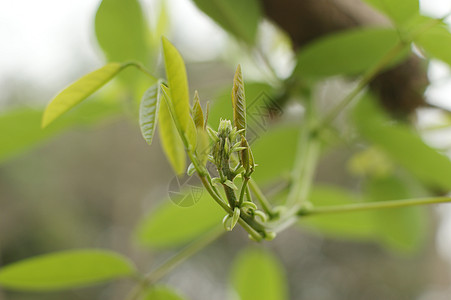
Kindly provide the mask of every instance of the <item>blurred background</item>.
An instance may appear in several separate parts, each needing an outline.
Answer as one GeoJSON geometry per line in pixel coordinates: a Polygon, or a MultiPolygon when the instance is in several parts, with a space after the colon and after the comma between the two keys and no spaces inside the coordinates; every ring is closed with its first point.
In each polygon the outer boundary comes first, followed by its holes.
{"type": "MultiPolygon", "coordinates": [[[[55,94],[69,83],[104,64],[105,58],[95,38],[94,19],[100,1],[17,0],[0,2],[0,266],[31,256],[68,249],[94,247],[114,249],[133,258],[141,271],[146,271],[172,254],[174,250],[156,251],[139,246],[133,237],[133,232],[140,220],[167,198],[169,185],[174,175],[163,154],[157,137],[150,149],[142,138],[136,120],[136,101],[142,93],[141,78],[134,91],[124,91],[120,83],[113,85],[90,105],[84,104],[45,132],[38,127],[42,109],[55,94]]],[[[291,299],[335,300],[340,299],[394,299],[442,300],[451,298],[451,207],[446,205],[423,208],[429,217],[421,245],[408,253],[397,251],[371,240],[331,237],[314,230],[296,226],[283,233],[272,243],[263,246],[272,249],[285,267],[291,299]]],[[[189,0],[142,0],[141,4],[154,32],[152,38],[155,59],[151,69],[158,75],[164,76],[158,44],[160,34],[166,35],[177,47],[186,61],[191,90],[198,89],[203,100],[214,101],[225,89],[229,94],[235,66],[241,63],[246,81],[271,83],[275,77],[287,79],[295,66],[295,54],[289,37],[269,21],[262,21],[258,31],[258,40],[263,55],[252,55],[238,42],[203,13],[189,0]]],[[[232,234],[227,234],[175,270],[163,280],[191,299],[225,299],[229,295],[228,286],[230,261],[239,250],[251,244],[244,232],[238,230],[232,234]]],[[[133,283],[125,281],[114,284],[66,292],[45,294],[0,291],[0,299],[123,299],[133,283]]],[[[316,182],[332,183],[352,189],[359,185],[355,177],[347,171],[350,157],[356,152],[345,145],[326,152],[320,163],[316,182]]],[[[426,92],[427,101],[451,109],[451,74],[448,66],[438,61],[432,61],[427,70],[431,84],[426,92]]],[[[450,1],[420,1],[422,13],[439,18],[451,10],[450,1]]],[[[451,136],[447,130],[424,136],[432,145],[449,149],[451,136]]],[[[339,91],[348,89],[338,79],[325,83],[320,93],[325,101],[339,91]]],[[[425,109],[417,113],[418,128],[435,122],[438,115],[436,111],[425,109]]],[[[294,104],[284,109],[287,119],[296,119],[303,110],[294,104]]]]}

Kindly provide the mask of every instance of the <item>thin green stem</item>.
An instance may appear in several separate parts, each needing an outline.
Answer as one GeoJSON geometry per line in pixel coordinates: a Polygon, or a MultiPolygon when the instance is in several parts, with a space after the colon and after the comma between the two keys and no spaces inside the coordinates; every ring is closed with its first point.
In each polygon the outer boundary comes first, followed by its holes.
{"type": "Polygon", "coordinates": [[[328,206],[312,208],[308,208],[300,209],[296,214],[301,217],[306,216],[323,214],[340,213],[371,210],[406,207],[418,205],[422,205],[451,202],[451,197],[430,197],[428,198],[405,199],[397,200],[385,201],[371,202],[350,204],[346,205],[328,206]]]}
{"type": "Polygon", "coordinates": [[[132,66],[136,67],[136,68],[149,77],[155,81],[158,79],[146,68],[140,63],[139,62],[135,62],[131,61],[133,62],[128,62],[125,64],[132,66]]]}
{"type": "Polygon", "coordinates": [[[248,185],[248,186],[254,194],[262,208],[268,215],[270,218],[274,216],[274,214],[272,206],[269,201],[263,193],[257,183],[252,179],[250,179],[248,185]]]}
{"type": "Polygon", "coordinates": [[[162,278],[172,270],[192,256],[197,253],[203,249],[218,238],[224,233],[222,226],[218,226],[212,230],[190,244],[177,253],[162,264],[154,270],[145,275],[141,280],[140,284],[132,291],[127,299],[130,300],[135,300],[139,299],[145,289],[153,284],[162,278]]]}
{"type": "Polygon", "coordinates": [[[242,184],[239,197],[238,206],[241,207],[241,206],[244,201],[245,192],[247,189],[248,182],[250,179],[250,177],[245,176],[245,177],[242,184]]]}

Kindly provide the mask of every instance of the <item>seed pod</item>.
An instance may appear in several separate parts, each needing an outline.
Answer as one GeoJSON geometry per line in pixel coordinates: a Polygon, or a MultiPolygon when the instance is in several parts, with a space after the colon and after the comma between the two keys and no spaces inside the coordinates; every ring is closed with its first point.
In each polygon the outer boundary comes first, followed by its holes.
{"type": "Polygon", "coordinates": [[[234,76],[232,92],[232,100],[233,112],[234,124],[237,130],[243,130],[241,135],[245,136],[246,122],[246,106],[244,88],[243,80],[240,65],[238,65],[234,76]]]}
{"type": "Polygon", "coordinates": [[[192,109],[192,113],[194,122],[196,126],[196,128],[204,128],[205,123],[204,122],[204,117],[202,107],[201,108],[198,92],[196,89],[194,96],[194,101],[192,109]]]}

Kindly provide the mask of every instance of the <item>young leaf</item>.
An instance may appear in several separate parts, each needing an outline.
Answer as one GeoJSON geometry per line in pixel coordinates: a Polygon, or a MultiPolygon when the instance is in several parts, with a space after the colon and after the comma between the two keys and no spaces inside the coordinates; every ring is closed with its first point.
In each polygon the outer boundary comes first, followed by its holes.
{"type": "Polygon", "coordinates": [[[437,24],[437,25],[429,29],[421,34],[415,39],[415,43],[419,46],[424,49],[426,53],[432,57],[443,61],[451,67],[451,51],[448,50],[451,48],[451,34],[444,24],[437,24]]]}
{"type": "Polygon", "coordinates": [[[241,69],[240,65],[238,65],[234,76],[232,92],[232,98],[233,114],[234,124],[237,130],[244,130],[242,134],[245,137],[246,123],[246,103],[244,90],[244,86],[241,69]]]}
{"type": "Polygon", "coordinates": [[[201,10],[227,31],[231,33],[236,37],[250,44],[254,44],[255,42],[258,27],[262,14],[259,0],[248,0],[244,1],[240,0],[217,0],[213,1],[209,0],[194,0],[194,2],[200,10],[201,10]]]}
{"type": "Polygon", "coordinates": [[[357,105],[354,112],[354,118],[357,128],[363,137],[377,146],[386,153],[389,157],[409,171],[420,180],[428,185],[441,188],[447,190],[451,189],[451,162],[449,158],[427,145],[418,134],[404,124],[396,123],[385,114],[374,99],[370,95],[366,95],[357,105]]]}
{"type": "Polygon", "coordinates": [[[161,93],[160,90],[161,80],[158,80],[155,84],[150,87],[145,93],[141,101],[140,108],[139,119],[141,131],[144,138],[149,145],[151,144],[155,130],[158,120],[158,115],[160,104],[161,93]]]}
{"type": "Polygon", "coordinates": [[[42,120],[42,127],[44,128],[60,116],[85,99],[109,81],[122,70],[130,64],[110,63],[103,67],[84,76],[66,88],[61,92],[49,103],[44,112],[42,120]]]}
{"type": "Polygon", "coordinates": [[[404,0],[400,1],[380,0],[364,0],[369,4],[375,8],[379,10],[385,14],[397,24],[402,24],[409,20],[412,17],[419,14],[419,0],[404,0]]]}
{"type": "Polygon", "coordinates": [[[209,153],[210,155],[210,147],[211,149],[210,140],[207,131],[203,128],[197,128],[197,138],[196,155],[201,165],[204,166],[206,165],[208,158],[209,153]]]}
{"type": "MultiPolygon", "coordinates": [[[[197,197],[192,199],[198,201],[196,205],[188,207],[183,207],[177,206],[166,199],[162,205],[143,219],[136,229],[135,232],[138,242],[143,245],[154,248],[163,249],[178,247],[187,243],[199,236],[205,233],[215,226],[221,224],[222,217],[224,213],[222,209],[211,199],[207,192],[201,189],[200,197],[197,192],[190,190],[182,190],[179,197],[197,197]]],[[[186,188],[191,189],[191,187],[186,188]]]]}
{"type": "Polygon", "coordinates": [[[183,59],[177,50],[167,39],[163,37],[162,40],[165,65],[170,95],[171,102],[174,108],[175,116],[173,117],[177,119],[176,124],[179,124],[181,132],[184,134],[190,146],[194,149],[196,144],[196,133],[195,126],[190,114],[188,83],[185,65],[183,59]]]}
{"type": "Polygon", "coordinates": [[[271,254],[260,249],[247,249],[240,253],[233,263],[231,275],[231,280],[232,286],[238,294],[241,300],[252,300],[256,299],[263,300],[280,300],[289,299],[288,294],[287,282],[283,268],[279,261],[271,254]]]}
{"type": "Polygon", "coordinates": [[[194,96],[194,102],[192,112],[194,122],[197,128],[204,128],[204,117],[202,108],[200,104],[199,96],[197,91],[196,89],[194,96]]]}
{"type": "Polygon", "coordinates": [[[102,0],[95,17],[95,31],[98,43],[104,52],[109,61],[136,61],[146,65],[149,61],[150,48],[147,42],[149,34],[148,26],[139,1],[137,0],[129,0],[125,1],[117,0],[102,0]]]}
{"type": "MultiPolygon", "coordinates": [[[[168,104],[170,101],[168,98],[160,102],[159,120],[160,118],[159,127],[160,137],[163,150],[165,153],[173,169],[177,175],[184,173],[186,166],[186,157],[184,149],[184,144],[177,129],[170,111],[168,104]]],[[[166,95],[163,91],[163,96],[166,97],[166,95]]],[[[159,87],[163,87],[162,85],[159,87]]]]}
{"type": "Polygon", "coordinates": [[[84,286],[118,278],[133,275],[135,270],[129,260],[114,252],[94,249],[87,249],[85,250],[73,250],[44,255],[24,260],[1,268],[0,271],[0,285],[6,288],[21,290],[58,290],[84,286]]]}
{"type": "MultiPolygon", "coordinates": [[[[303,76],[320,77],[325,77],[337,75],[355,75],[367,70],[383,57],[387,52],[399,42],[399,35],[397,31],[393,29],[379,28],[359,28],[332,34],[314,41],[300,50],[297,56],[298,60],[295,72],[299,75],[303,76]]],[[[406,50],[390,63],[390,67],[407,57],[409,46],[406,50]]]]}
{"type": "Polygon", "coordinates": [[[150,290],[146,292],[142,300],[182,300],[185,298],[182,298],[179,294],[169,287],[159,285],[157,286],[153,286],[150,290]]]}

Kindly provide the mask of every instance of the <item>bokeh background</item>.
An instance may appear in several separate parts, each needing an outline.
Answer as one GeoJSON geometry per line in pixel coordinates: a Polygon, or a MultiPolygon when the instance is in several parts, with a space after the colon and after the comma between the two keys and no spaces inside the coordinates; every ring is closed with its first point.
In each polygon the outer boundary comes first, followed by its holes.
{"type": "MultiPolygon", "coordinates": [[[[136,121],[133,101],[112,88],[108,95],[111,99],[127,98],[118,107],[106,111],[103,117],[75,112],[64,122],[47,133],[36,133],[31,142],[16,148],[3,145],[0,161],[0,266],[31,256],[66,249],[94,247],[114,249],[133,258],[143,272],[171,255],[172,251],[153,251],[139,246],[133,238],[133,231],[141,218],[167,198],[169,183],[174,177],[156,138],[150,149],[142,138],[136,121]]],[[[264,246],[273,250],[285,266],[292,299],[394,299],[443,300],[451,298],[451,206],[438,205],[424,210],[432,216],[424,243],[415,253],[403,254],[391,251],[374,242],[331,238],[303,228],[292,228],[264,246]]],[[[94,35],[94,16],[100,1],[17,0],[0,2],[0,114],[15,110],[26,122],[37,119],[37,113],[59,90],[82,75],[102,65],[105,61],[94,35]]],[[[203,98],[213,102],[219,91],[230,86],[236,64],[241,63],[247,81],[267,80],[271,76],[261,61],[254,59],[231,37],[187,0],[146,0],[141,3],[151,23],[160,18],[164,7],[164,25],[161,30],[179,49],[187,63],[190,85],[200,91],[203,98]]],[[[231,260],[238,251],[251,243],[244,232],[226,235],[165,277],[164,281],[192,299],[223,299],[229,296],[228,281],[231,260]]],[[[286,78],[294,67],[294,54],[288,38],[270,22],[264,21],[259,30],[261,46],[279,77],[286,78]]],[[[133,283],[123,281],[113,284],[67,292],[44,294],[0,291],[0,299],[123,299],[133,283]]],[[[354,149],[343,147],[328,153],[322,158],[316,180],[353,188],[356,184],[355,179],[345,171],[354,149]]],[[[449,67],[434,60],[429,67],[428,75],[432,83],[426,93],[428,101],[451,109],[451,79],[449,67]]],[[[425,0],[420,2],[423,13],[438,17],[451,10],[451,2],[425,0]]],[[[433,145],[445,148],[450,146],[451,136],[445,131],[425,137],[433,145]]],[[[418,113],[418,126],[425,126],[436,119],[436,111],[423,110],[418,113]]],[[[0,136],[15,135],[18,141],[29,133],[17,126],[0,132],[0,136]]],[[[337,82],[325,85],[325,99],[337,89],[337,82]]],[[[300,109],[294,105],[287,114],[295,118],[300,109]]],[[[163,74],[161,61],[155,66],[156,74],[163,74]]]]}

